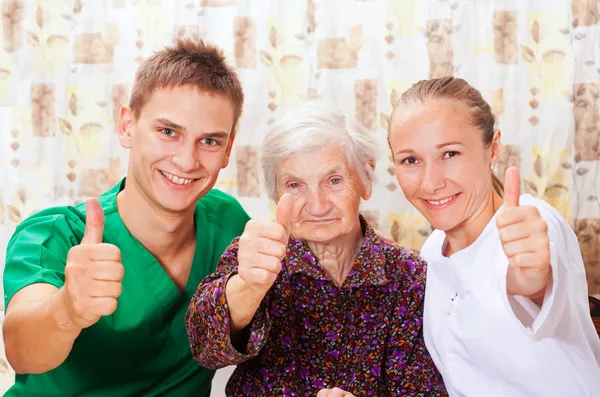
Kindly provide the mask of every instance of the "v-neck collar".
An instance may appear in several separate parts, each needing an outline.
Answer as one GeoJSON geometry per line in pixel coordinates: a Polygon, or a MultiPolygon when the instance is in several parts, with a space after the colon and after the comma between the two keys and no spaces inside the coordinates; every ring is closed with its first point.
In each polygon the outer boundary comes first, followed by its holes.
{"type": "MultiPolygon", "coordinates": [[[[100,197],[101,204],[105,210],[105,215],[108,220],[105,224],[105,233],[109,233],[114,241],[129,242],[119,247],[122,252],[122,258],[128,262],[124,265],[128,271],[133,270],[152,291],[154,296],[163,309],[168,310],[181,298],[190,299],[199,281],[194,276],[194,271],[200,256],[200,244],[196,243],[189,276],[185,286],[181,291],[162,266],[155,256],[133,236],[124,223],[118,211],[117,202],[117,195],[125,186],[125,177],[120,183],[100,197]]],[[[194,213],[196,225],[202,224],[200,211],[196,208],[194,213]]],[[[197,236],[196,241],[200,241],[197,236]]]]}

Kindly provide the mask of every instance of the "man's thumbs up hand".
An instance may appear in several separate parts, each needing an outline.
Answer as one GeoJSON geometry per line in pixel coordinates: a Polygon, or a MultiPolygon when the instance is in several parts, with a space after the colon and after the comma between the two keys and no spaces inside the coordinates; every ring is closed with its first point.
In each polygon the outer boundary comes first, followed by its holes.
{"type": "Polygon", "coordinates": [[[61,290],[60,295],[66,314],[62,320],[65,326],[73,326],[79,328],[86,328],[97,322],[101,316],[111,315],[117,308],[117,299],[120,295],[122,290],[121,280],[124,274],[124,270],[121,260],[121,252],[115,245],[103,243],[102,238],[104,226],[104,215],[102,207],[95,197],[86,201],[86,222],[84,235],[80,245],[72,247],[69,251],[65,268],[65,282],[61,290]]]}

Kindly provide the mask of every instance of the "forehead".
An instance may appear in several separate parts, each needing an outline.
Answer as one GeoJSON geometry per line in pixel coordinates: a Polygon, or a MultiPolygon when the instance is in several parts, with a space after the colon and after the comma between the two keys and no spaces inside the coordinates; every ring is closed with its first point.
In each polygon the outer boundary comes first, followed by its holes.
{"type": "Polygon", "coordinates": [[[346,158],[345,151],[340,147],[325,147],[320,149],[301,152],[288,157],[281,161],[277,170],[277,174],[284,177],[289,176],[304,177],[302,178],[313,177],[323,177],[333,173],[348,173],[348,164],[346,158]]]}
{"type": "Polygon", "coordinates": [[[441,140],[448,140],[465,142],[474,139],[478,139],[477,129],[470,123],[468,111],[463,105],[456,106],[445,102],[435,102],[425,106],[411,107],[403,109],[394,113],[390,130],[390,143],[415,142],[426,144],[439,144],[441,140]]]}
{"type": "Polygon", "coordinates": [[[205,91],[202,91],[195,87],[186,85],[169,88],[162,88],[154,90],[145,105],[141,110],[139,119],[147,119],[166,118],[176,123],[187,127],[191,127],[200,123],[208,126],[212,125],[227,129],[228,131],[232,129],[234,121],[234,105],[228,98],[222,95],[205,91]]]}

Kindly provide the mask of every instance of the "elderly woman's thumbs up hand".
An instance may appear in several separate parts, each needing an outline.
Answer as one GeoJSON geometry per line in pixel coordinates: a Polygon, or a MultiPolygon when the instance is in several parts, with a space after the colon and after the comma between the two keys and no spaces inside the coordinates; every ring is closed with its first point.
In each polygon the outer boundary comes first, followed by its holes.
{"type": "Polygon", "coordinates": [[[239,240],[238,263],[239,261],[238,273],[241,279],[252,289],[258,292],[265,293],[269,290],[275,281],[281,269],[281,261],[285,255],[290,233],[290,224],[294,201],[290,194],[283,194],[278,203],[275,222],[264,222],[252,220],[247,223],[244,232],[239,240]]]}

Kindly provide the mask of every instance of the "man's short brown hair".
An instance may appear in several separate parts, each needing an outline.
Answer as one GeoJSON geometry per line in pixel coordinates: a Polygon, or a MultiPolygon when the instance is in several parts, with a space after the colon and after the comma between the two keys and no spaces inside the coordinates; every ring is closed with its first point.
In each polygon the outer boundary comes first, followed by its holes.
{"type": "Polygon", "coordinates": [[[140,114],[143,107],[156,89],[171,88],[188,85],[193,86],[204,92],[222,95],[232,102],[234,109],[234,127],[242,113],[244,97],[240,80],[234,68],[227,64],[222,51],[217,47],[199,39],[187,38],[179,38],[174,46],[165,48],[144,60],[136,74],[129,105],[137,118],[140,114]]]}

